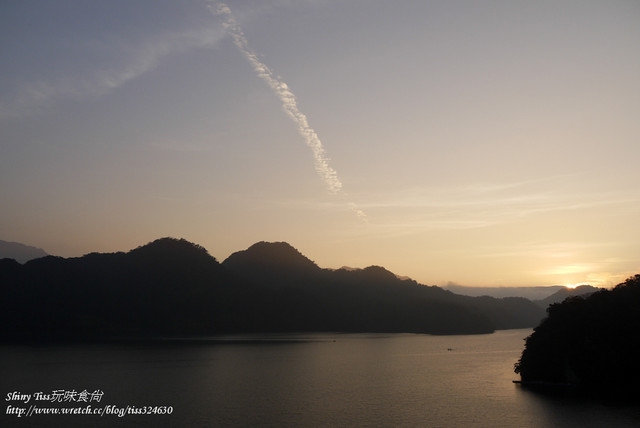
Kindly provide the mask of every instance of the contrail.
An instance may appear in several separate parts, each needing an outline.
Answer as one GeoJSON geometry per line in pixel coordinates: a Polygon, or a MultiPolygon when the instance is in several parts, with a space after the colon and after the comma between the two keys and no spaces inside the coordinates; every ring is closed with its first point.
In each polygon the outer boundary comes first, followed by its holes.
{"type": "MultiPolygon", "coordinates": [[[[340,192],[342,185],[335,170],[330,166],[322,143],[314,129],[309,126],[307,118],[298,108],[295,96],[288,87],[286,83],[274,75],[268,67],[258,59],[257,55],[249,48],[247,39],[233,14],[227,5],[216,0],[209,0],[213,3],[207,6],[214,14],[223,17],[223,26],[233,39],[235,45],[250,63],[258,76],[264,80],[279,98],[286,113],[297,125],[299,132],[313,152],[316,171],[325,183],[329,192],[335,194],[340,192]]],[[[356,214],[363,218],[365,213],[356,209],[356,214]]]]}

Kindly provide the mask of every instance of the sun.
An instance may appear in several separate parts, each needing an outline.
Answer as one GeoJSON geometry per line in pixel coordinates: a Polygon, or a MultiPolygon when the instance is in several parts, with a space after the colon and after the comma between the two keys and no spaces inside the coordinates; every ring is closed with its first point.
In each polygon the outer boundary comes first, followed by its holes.
{"type": "Polygon", "coordinates": [[[567,288],[574,289],[579,286],[583,285],[587,285],[588,284],[581,283],[578,283],[574,284],[565,284],[564,286],[567,288]]]}

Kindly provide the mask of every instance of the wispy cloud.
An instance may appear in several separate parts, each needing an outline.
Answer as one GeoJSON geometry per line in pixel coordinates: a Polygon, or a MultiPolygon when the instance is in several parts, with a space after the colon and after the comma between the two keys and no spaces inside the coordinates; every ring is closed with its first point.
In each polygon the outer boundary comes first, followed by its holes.
{"type": "MultiPolygon", "coordinates": [[[[208,7],[214,14],[222,17],[223,26],[232,38],[235,45],[249,62],[258,76],[263,79],[278,97],[286,114],[296,123],[298,131],[312,151],[314,158],[316,172],[323,180],[329,192],[336,194],[342,190],[342,184],[338,177],[336,172],[330,165],[323,145],[316,132],[309,124],[306,115],[300,111],[297,105],[296,97],[283,80],[273,74],[270,68],[266,66],[248,46],[248,42],[236,19],[227,5],[215,0],[208,7]]],[[[360,216],[364,216],[363,212],[357,209],[354,211],[360,216]]]]}
{"type": "Polygon", "coordinates": [[[433,187],[416,187],[396,190],[386,193],[377,191],[367,195],[359,194],[360,205],[368,214],[372,225],[379,234],[387,236],[403,236],[431,230],[457,230],[478,229],[531,220],[538,216],[554,213],[569,215],[573,212],[584,212],[615,215],[635,208],[640,200],[640,196],[636,191],[621,189],[615,192],[607,191],[585,193],[584,190],[578,191],[576,181],[564,175],[539,180],[523,181],[507,183],[472,183],[468,185],[433,187]]]}
{"type": "Polygon", "coordinates": [[[550,275],[562,275],[582,273],[589,272],[593,271],[596,267],[596,265],[589,263],[574,263],[572,264],[556,266],[543,272],[543,274],[550,275]]]}
{"type": "Polygon", "coordinates": [[[600,192],[580,193],[560,188],[563,177],[561,176],[549,182],[536,185],[529,185],[535,181],[486,185],[476,184],[446,187],[419,187],[397,190],[388,195],[378,194],[369,198],[373,201],[362,205],[371,209],[399,208],[434,209],[459,209],[464,210],[485,208],[495,212],[500,212],[504,214],[521,216],[541,212],[563,210],[573,210],[618,204],[635,203],[640,200],[640,194],[626,192],[622,189],[618,192],[600,192]]]}
{"type": "Polygon", "coordinates": [[[224,32],[213,29],[205,29],[198,31],[189,31],[161,35],[154,38],[134,43],[129,43],[121,48],[120,57],[125,58],[116,64],[87,72],[81,75],[72,75],[57,79],[33,81],[24,83],[19,89],[13,100],[3,102],[0,106],[0,118],[20,117],[26,115],[31,114],[41,108],[46,107],[65,100],[76,100],[105,95],[148,72],[156,68],[163,59],[171,55],[192,49],[213,46],[224,36],[224,32]]]}
{"type": "Polygon", "coordinates": [[[582,240],[580,241],[564,241],[556,242],[548,240],[542,240],[538,241],[519,242],[508,245],[503,244],[499,245],[484,245],[480,247],[480,252],[476,257],[483,258],[500,258],[523,257],[523,256],[556,260],[570,259],[578,256],[586,250],[593,251],[604,251],[609,248],[612,248],[620,244],[613,242],[599,242],[595,243],[582,240]]]}

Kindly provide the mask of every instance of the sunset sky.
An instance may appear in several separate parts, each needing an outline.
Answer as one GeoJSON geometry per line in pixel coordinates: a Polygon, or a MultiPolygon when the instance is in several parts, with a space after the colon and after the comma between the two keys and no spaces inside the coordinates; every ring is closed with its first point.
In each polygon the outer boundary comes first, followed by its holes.
{"type": "Polygon", "coordinates": [[[207,0],[72,1],[3,1],[0,23],[0,239],[41,247],[54,256],[75,257],[91,252],[125,251],[167,235],[201,244],[220,261],[258,241],[287,241],[323,268],[381,266],[429,285],[525,286],[586,283],[609,287],[640,271],[640,2],[633,0],[465,1],[449,0],[230,0],[223,4],[207,0]]]}

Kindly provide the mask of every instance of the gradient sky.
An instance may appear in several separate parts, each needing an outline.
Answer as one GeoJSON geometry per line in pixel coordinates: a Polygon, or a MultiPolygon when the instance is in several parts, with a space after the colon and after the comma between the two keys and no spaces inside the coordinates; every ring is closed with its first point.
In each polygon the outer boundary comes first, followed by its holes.
{"type": "Polygon", "coordinates": [[[0,239],[33,245],[68,258],[91,252],[126,251],[163,236],[181,237],[204,246],[219,260],[258,241],[287,241],[322,267],[380,265],[429,285],[457,284],[492,286],[574,284],[613,285],[640,271],[640,1],[614,1],[239,0],[226,2],[233,15],[211,13],[208,1],[5,1],[0,16],[0,239]],[[300,125],[283,108],[283,95],[273,88],[283,83],[324,150],[319,157],[300,133],[300,125]],[[272,83],[257,75],[257,63],[269,68],[272,83]],[[332,188],[321,168],[331,172],[342,187],[332,188]],[[224,29],[230,16],[239,27],[224,29]],[[238,36],[247,43],[245,52],[238,45],[238,36]]]}

